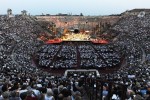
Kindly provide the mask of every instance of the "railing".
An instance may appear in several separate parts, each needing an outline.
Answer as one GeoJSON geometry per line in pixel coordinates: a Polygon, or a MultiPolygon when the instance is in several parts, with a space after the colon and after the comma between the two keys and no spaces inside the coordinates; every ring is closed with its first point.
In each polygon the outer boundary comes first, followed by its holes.
{"type": "Polygon", "coordinates": [[[85,82],[85,86],[84,87],[87,93],[89,100],[112,100],[112,96],[115,94],[119,99],[117,100],[124,100],[126,99],[126,95],[127,87],[126,85],[112,82],[108,81],[104,81],[100,79],[92,78],[86,78],[84,82],[85,82]],[[107,92],[105,96],[104,94],[105,93],[103,93],[105,89],[104,90],[104,86],[105,86],[108,88],[106,89],[108,93],[107,92]]]}
{"type": "Polygon", "coordinates": [[[81,77],[80,74],[81,73],[83,73],[89,75],[88,77],[83,77],[82,80],[84,82],[83,86],[89,99],[87,100],[112,100],[114,96],[118,97],[118,99],[116,100],[125,100],[126,98],[127,89],[127,85],[119,83],[115,83],[114,81],[110,80],[109,81],[104,78],[100,77],[100,75],[98,71],[94,69],[93,70],[89,69],[91,70],[78,69],[80,70],[66,70],[64,76],[65,77],[66,77],[70,74],[73,74],[81,77]],[[90,76],[89,74],[91,73],[96,73],[90,76]],[[92,76],[94,75],[94,77],[92,76]]]}
{"type": "Polygon", "coordinates": [[[72,69],[73,70],[69,69],[71,70],[66,70],[64,74],[64,77],[67,77],[67,74],[70,72],[76,72],[74,73],[81,72],[95,72],[97,77],[100,77],[100,75],[98,71],[99,70],[93,69],[88,69],[90,70],[82,69],[76,69],[78,70],[72,69]]]}

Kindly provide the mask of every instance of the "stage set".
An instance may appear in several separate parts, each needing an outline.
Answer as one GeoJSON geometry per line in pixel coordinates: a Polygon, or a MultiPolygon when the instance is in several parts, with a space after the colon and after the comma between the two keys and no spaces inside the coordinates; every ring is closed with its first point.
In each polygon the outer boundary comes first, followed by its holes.
{"type": "Polygon", "coordinates": [[[91,33],[88,31],[81,32],[77,29],[76,29],[73,31],[71,30],[67,32],[61,34],[63,35],[59,38],[48,39],[44,39],[48,36],[44,37],[46,36],[42,36],[41,35],[40,40],[42,40],[46,43],[49,44],[60,43],[64,41],[90,41],[94,43],[106,44],[109,42],[107,40],[99,38],[95,38],[97,39],[91,37],[91,33]]]}

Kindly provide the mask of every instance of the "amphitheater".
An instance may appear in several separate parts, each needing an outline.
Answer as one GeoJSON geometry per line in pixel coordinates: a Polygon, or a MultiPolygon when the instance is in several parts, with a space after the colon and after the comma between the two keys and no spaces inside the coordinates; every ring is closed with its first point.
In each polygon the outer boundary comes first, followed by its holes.
{"type": "Polygon", "coordinates": [[[18,98],[10,100],[29,100],[25,98],[32,98],[34,100],[45,100],[42,96],[49,96],[55,100],[127,100],[138,100],[135,98],[142,98],[139,100],[149,100],[150,96],[150,79],[149,75],[150,71],[150,9],[134,9],[117,15],[101,16],[60,15],[36,15],[38,16],[28,15],[26,10],[21,11],[21,14],[14,15],[9,8],[6,15],[0,15],[0,97],[5,97],[18,98]],[[35,94],[31,94],[31,89],[33,92],[35,94]]]}

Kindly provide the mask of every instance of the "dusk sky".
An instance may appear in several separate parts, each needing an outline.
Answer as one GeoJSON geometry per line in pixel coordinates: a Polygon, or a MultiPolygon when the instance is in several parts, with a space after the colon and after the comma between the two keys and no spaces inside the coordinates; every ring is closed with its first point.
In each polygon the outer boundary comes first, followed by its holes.
{"type": "Polygon", "coordinates": [[[64,13],[69,14],[67,13],[78,14],[83,13],[83,15],[106,15],[115,14],[119,14],[127,10],[130,10],[136,8],[150,8],[150,0],[0,0],[0,14],[6,14],[8,8],[12,9],[14,15],[15,14],[21,14],[19,13],[23,10],[27,10],[31,15],[39,15],[43,13],[44,14],[53,14],[64,13]]]}

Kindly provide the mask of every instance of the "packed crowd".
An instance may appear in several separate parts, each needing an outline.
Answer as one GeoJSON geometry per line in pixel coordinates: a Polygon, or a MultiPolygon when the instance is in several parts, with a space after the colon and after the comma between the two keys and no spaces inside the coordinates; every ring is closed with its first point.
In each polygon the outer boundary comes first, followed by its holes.
{"type": "MultiPolygon", "coordinates": [[[[99,68],[110,67],[114,67],[119,66],[119,65],[121,62],[121,55],[109,47],[109,45],[96,45],[89,42],[65,42],[61,44],[60,45],[50,44],[42,46],[39,50],[36,56],[36,62],[39,64],[37,65],[42,67],[59,68],[79,68],[83,69],[83,68],[87,69],[90,68],[94,68],[98,69],[99,68]]],[[[112,45],[111,47],[113,48],[112,45]]]]}
{"type": "MultiPolygon", "coordinates": [[[[113,27],[114,30],[122,32],[126,32],[125,35],[126,35],[131,38],[139,44],[140,44],[142,48],[143,48],[145,52],[149,54],[150,48],[150,38],[149,40],[150,33],[149,35],[150,29],[149,31],[150,26],[149,21],[150,23],[150,14],[146,14],[145,16],[141,17],[135,16],[137,15],[132,16],[124,17],[113,27]]],[[[120,37],[122,37],[123,34],[121,34],[120,37]]]]}
{"type": "Polygon", "coordinates": [[[0,52],[2,56],[1,57],[3,61],[4,64],[3,65],[7,67],[20,66],[17,62],[21,62],[21,66],[21,68],[23,63],[25,65],[23,66],[29,65],[28,61],[23,59],[29,59],[29,58],[35,49],[38,44],[39,46],[39,42],[35,39],[37,39],[38,32],[40,32],[40,28],[27,17],[22,17],[21,15],[17,15],[14,17],[9,18],[8,16],[4,15],[2,16],[0,16],[0,24],[1,36],[3,39],[3,41],[1,43],[1,48],[0,52]]]}
{"type": "Polygon", "coordinates": [[[149,45],[150,41],[148,37],[150,36],[149,31],[150,24],[149,23],[150,19],[149,14],[148,14],[144,16],[139,18],[139,17],[135,15],[133,16],[123,16],[121,20],[117,23],[116,23],[114,27],[111,28],[118,32],[118,34],[114,41],[113,45],[115,45],[117,49],[120,53],[125,55],[125,61],[120,69],[112,74],[105,74],[105,77],[103,77],[104,75],[101,76],[105,79],[111,80],[117,83],[122,83],[127,85],[128,86],[127,88],[128,98],[136,100],[148,100],[150,89],[149,91],[150,83],[149,85],[150,79],[149,75],[150,69],[150,61],[148,58],[147,60],[147,55],[149,55],[150,48],[149,45]]]}
{"type": "MultiPolygon", "coordinates": [[[[65,68],[69,68],[78,64],[81,66],[85,66],[87,67],[91,66],[95,67],[108,66],[116,65],[120,60],[120,56],[115,53],[118,52],[122,55],[124,55],[124,59],[122,67],[119,70],[112,73],[105,74],[101,73],[100,78],[101,80],[105,79],[113,82],[119,84],[123,84],[127,85],[127,99],[131,100],[131,98],[135,100],[149,100],[150,96],[149,94],[150,90],[150,79],[149,75],[150,71],[150,61],[145,58],[149,54],[150,48],[149,31],[150,23],[150,15],[145,15],[144,17],[140,18],[136,16],[130,16],[124,17],[112,28],[119,33],[115,41],[111,45],[105,46],[100,46],[96,45],[88,46],[84,44],[76,46],[66,45],[43,45],[42,42],[37,40],[38,34],[42,31],[41,27],[36,24],[30,17],[25,17],[18,15],[10,18],[2,14],[0,17],[0,99],[21,100],[39,100],[47,100],[47,98],[58,100],[67,100],[73,98],[76,100],[82,100],[83,90],[83,78],[78,75],[73,77],[74,74],[66,78],[62,77],[53,76],[49,73],[42,70],[35,66],[32,60],[32,56],[36,52],[39,59],[42,59],[38,61],[41,66],[48,66],[52,67],[59,68],[60,66],[65,66],[65,68]],[[65,62],[67,62],[62,64],[62,57],[65,62]],[[78,62],[78,57],[81,62],[78,62]],[[90,60],[93,59],[93,61],[90,60]]],[[[106,84],[103,90],[105,90],[103,96],[107,98],[109,86],[106,84]]],[[[94,81],[92,85],[95,85],[94,81]]]]}
{"type": "Polygon", "coordinates": [[[48,67],[51,62],[52,62],[52,59],[56,54],[60,47],[59,45],[54,45],[46,46],[48,45],[43,45],[39,50],[37,54],[37,56],[38,56],[40,60],[39,61],[39,65],[42,66],[48,67]],[[44,54],[47,53],[48,53],[48,55],[44,54]]]}
{"type": "Polygon", "coordinates": [[[86,44],[82,45],[81,45],[78,47],[79,49],[80,54],[81,62],[80,66],[83,66],[84,68],[88,67],[86,68],[93,68],[94,65],[94,68],[111,67],[116,66],[119,64],[120,64],[121,60],[120,62],[121,58],[121,55],[120,55],[114,51],[114,50],[109,47],[109,45],[93,45],[93,47],[89,45],[84,45],[86,44]]]}
{"type": "Polygon", "coordinates": [[[63,45],[62,48],[58,54],[55,60],[54,61],[53,66],[56,68],[71,68],[76,67],[77,61],[77,54],[76,47],[69,45],[63,45]]]}

